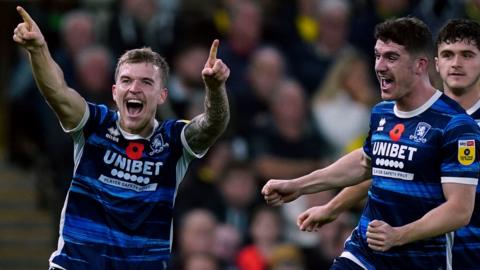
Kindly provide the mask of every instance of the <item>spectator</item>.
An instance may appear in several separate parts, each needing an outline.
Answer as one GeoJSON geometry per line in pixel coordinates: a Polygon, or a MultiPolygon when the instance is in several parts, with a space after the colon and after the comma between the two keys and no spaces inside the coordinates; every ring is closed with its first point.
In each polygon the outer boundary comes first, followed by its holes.
{"type": "Polygon", "coordinates": [[[255,166],[260,176],[261,180],[283,176],[295,177],[314,170],[327,163],[327,158],[330,152],[329,146],[312,124],[304,92],[300,84],[293,80],[284,80],[272,94],[269,101],[269,108],[270,114],[267,121],[257,126],[256,132],[251,135],[251,147],[255,166]]]}
{"type": "Polygon", "coordinates": [[[370,109],[376,100],[373,83],[369,74],[369,69],[368,64],[364,58],[356,52],[352,51],[339,57],[329,71],[322,86],[316,91],[312,100],[311,104],[316,126],[321,132],[328,142],[333,147],[335,155],[338,157],[352,150],[362,146],[362,143],[367,134],[370,117],[370,109]]]}
{"type": "Polygon", "coordinates": [[[176,239],[176,247],[172,257],[170,269],[179,269],[183,261],[195,254],[213,254],[212,246],[213,246],[215,238],[214,238],[217,225],[217,221],[214,215],[209,211],[205,209],[197,208],[186,213],[182,218],[179,223],[178,231],[176,239]]]}
{"type": "Polygon", "coordinates": [[[236,261],[236,257],[242,244],[242,235],[232,225],[226,224],[219,224],[215,232],[215,239],[213,249],[213,253],[218,260],[219,260],[223,270],[237,270],[236,261]]]}
{"type": "Polygon", "coordinates": [[[213,256],[211,254],[205,253],[196,253],[190,255],[186,258],[185,259],[184,266],[182,270],[219,270],[221,269],[217,259],[213,256]]]}
{"type": "Polygon", "coordinates": [[[221,204],[224,208],[223,215],[223,221],[228,224],[232,225],[236,229],[243,235],[247,235],[250,222],[252,209],[261,201],[260,193],[257,184],[256,176],[252,168],[248,163],[238,162],[230,162],[225,168],[218,181],[219,188],[221,192],[223,200],[221,204]]]}
{"type": "Polygon", "coordinates": [[[262,12],[257,4],[251,0],[234,2],[229,8],[229,18],[230,26],[227,34],[226,41],[222,42],[223,46],[219,50],[219,55],[235,72],[232,73],[227,86],[230,91],[230,95],[235,96],[246,88],[246,72],[249,59],[254,51],[259,47],[262,41],[262,12]]]}
{"type": "Polygon", "coordinates": [[[257,49],[251,56],[247,69],[246,82],[248,83],[248,87],[236,95],[234,100],[232,100],[233,106],[238,110],[232,114],[233,120],[236,120],[236,125],[234,128],[237,132],[237,134],[246,137],[253,131],[254,126],[265,120],[268,110],[268,106],[269,100],[275,90],[286,77],[287,69],[285,60],[281,51],[274,47],[270,46],[264,46],[257,49]],[[248,110],[244,110],[241,108],[248,108],[248,110]]]}
{"type": "Polygon", "coordinates": [[[259,208],[254,212],[252,221],[250,228],[251,243],[240,250],[237,260],[238,270],[267,270],[269,266],[268,264],[270,256],[275,249],[281,242],[281,226],[282,222],[281,217],[275,209],[263,207],[264,208],[259,208]]]}
{"type": "Polygon", "coordinates": [[[293,55],[290,56],[290,64],[293,66],[292,71],[294,75],[302,85],[305,90],[308,97],[317,89],[322,82],[328,69],[337,56],[352,48],[348,41],[350,17],[350,6],[348,1],[344,0],[325,0],[323,1],[318,1],[316,21],[320,30],[317,39],[309,43],[299,43],[293,51],[293,55]]]}

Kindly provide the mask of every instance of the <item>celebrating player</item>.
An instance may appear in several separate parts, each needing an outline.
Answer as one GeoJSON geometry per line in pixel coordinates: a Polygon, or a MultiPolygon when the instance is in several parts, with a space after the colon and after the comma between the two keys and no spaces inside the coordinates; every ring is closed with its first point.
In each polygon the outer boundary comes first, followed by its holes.
{"type": "Polygon", "coordinates": [[[190,121],[174,120],[156,121],[155,114],[158,106],[165,102],[167,95],[166,83],[168,72],[168,65],[162,57],[148,48],[130,50],[121,56],[117,64],[112,94],[118,110],[114,112],[105,106],[88,103],[74,90],[66,85],[62,71],[52,59],[45,40],[38,26],[23,8],[16,7],[23,20],[14,30],[13,39],[28,51],[33,73],[39,89],[58,117],[64,130],[73,137],[75,165],[73,179],[62,212],[58,247],[49,260],[51,269],[165,269],[170,255],[173,205],[178,185],[184,176],[190,161],[203,156],[207,150],[223,132],[229,120],[229,107],[225,86],[231,70],[216,56],[219,40],[214,41],[202,74],[206,87],[205,111],[190,121]]]}
{"type": "Polygon", "coordinates": [[[427,72],[433,46],[430,32],[424,23],[414,18],[402,18],[383,22],[376,26],[375,69],[380,85],[383,102],[375,106],[372,111],[369,134],[363,148],[348,154],[330,166],[293,180],[270,180],[264,187],[262,191],[268,203],[278,205],[295,199],[301,195],[356,184],[372,177],[372,183],[367,202],[358,226],[347,241],[344,252],[335,261],[331,269],[451,269],[452,231],[466,225],[469,221],[473,210],[475,191],[479,173],[479,164],[476,154],[480,137],[478,126],[462,109],[458,104],[436,89],[430,84],[427,72]]]}

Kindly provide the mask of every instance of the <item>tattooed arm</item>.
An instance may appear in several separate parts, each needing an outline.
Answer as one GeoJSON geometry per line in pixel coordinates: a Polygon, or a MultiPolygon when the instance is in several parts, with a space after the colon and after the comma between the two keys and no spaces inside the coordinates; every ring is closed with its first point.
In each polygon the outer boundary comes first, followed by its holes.
{"type": "Polygon", "coordinates": [[[215,40],[212,45],[209,57],[202,72],[203,79],[206,85],[205,112],[197,116],[189,123],[185,130],[185,137],[192,150],[196,153],[201,153],[210,147],[223,132],[226,128],[230,117],[228,98],[226,92],[225,82],[229,76],[230,72],[229,68],[221,60],[216,58],[217,49],[219,45],[219,41],[215,40]]]}

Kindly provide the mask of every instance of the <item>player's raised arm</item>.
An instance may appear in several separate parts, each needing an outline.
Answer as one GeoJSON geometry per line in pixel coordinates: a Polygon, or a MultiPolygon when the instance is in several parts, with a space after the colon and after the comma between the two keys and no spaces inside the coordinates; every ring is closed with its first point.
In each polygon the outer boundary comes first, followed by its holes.
{"type": "Polygon", "coordinates": [[[24,48],[29,52],[29,58],[35,80],[40,91],[57,115],[64,128],[71,129],[75,127],[80,123],[86,108],[85,101],[76,91],[68,87],[64,79],[63,72],[51,57],[47,44],[41,31],[38,26],[28,13],[21,7],[17,7],[17,11],[24,21],[19,23],[15,29],[13,35],[13,40],[24,48]]]}
{"type": "Polygon", "coordinates": [[[209,56],[202,71],[202,76],[206,87],[205,104],[204,113],[195,117],[185,130],[185,137],[189,145],[195,153],[200,153],[208,149],[222,133],[225,129],[228,123],[230,115],[225,83],[230,74],[230,70],[226,64],[220,59],[216,57],[219,44],[219,40],[214,40],[211,47],[209,56]]]}

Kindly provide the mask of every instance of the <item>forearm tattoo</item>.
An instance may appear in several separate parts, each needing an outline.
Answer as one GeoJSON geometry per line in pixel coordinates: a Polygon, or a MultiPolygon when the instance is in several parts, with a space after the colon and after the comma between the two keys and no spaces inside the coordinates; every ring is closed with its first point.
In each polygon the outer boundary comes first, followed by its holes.
{"type": "Polygon", "coordinates": [[[205,112],[195,117],[188,125],[185,130],[185,136],[188,143],[192,150],[196,153],[201,153],[210,147],[223,132],[226,128],[230,117],[229,105],[225,87],[223,86],[218,89],[212,90],[207,89],[205,100],[205,112]]]}

